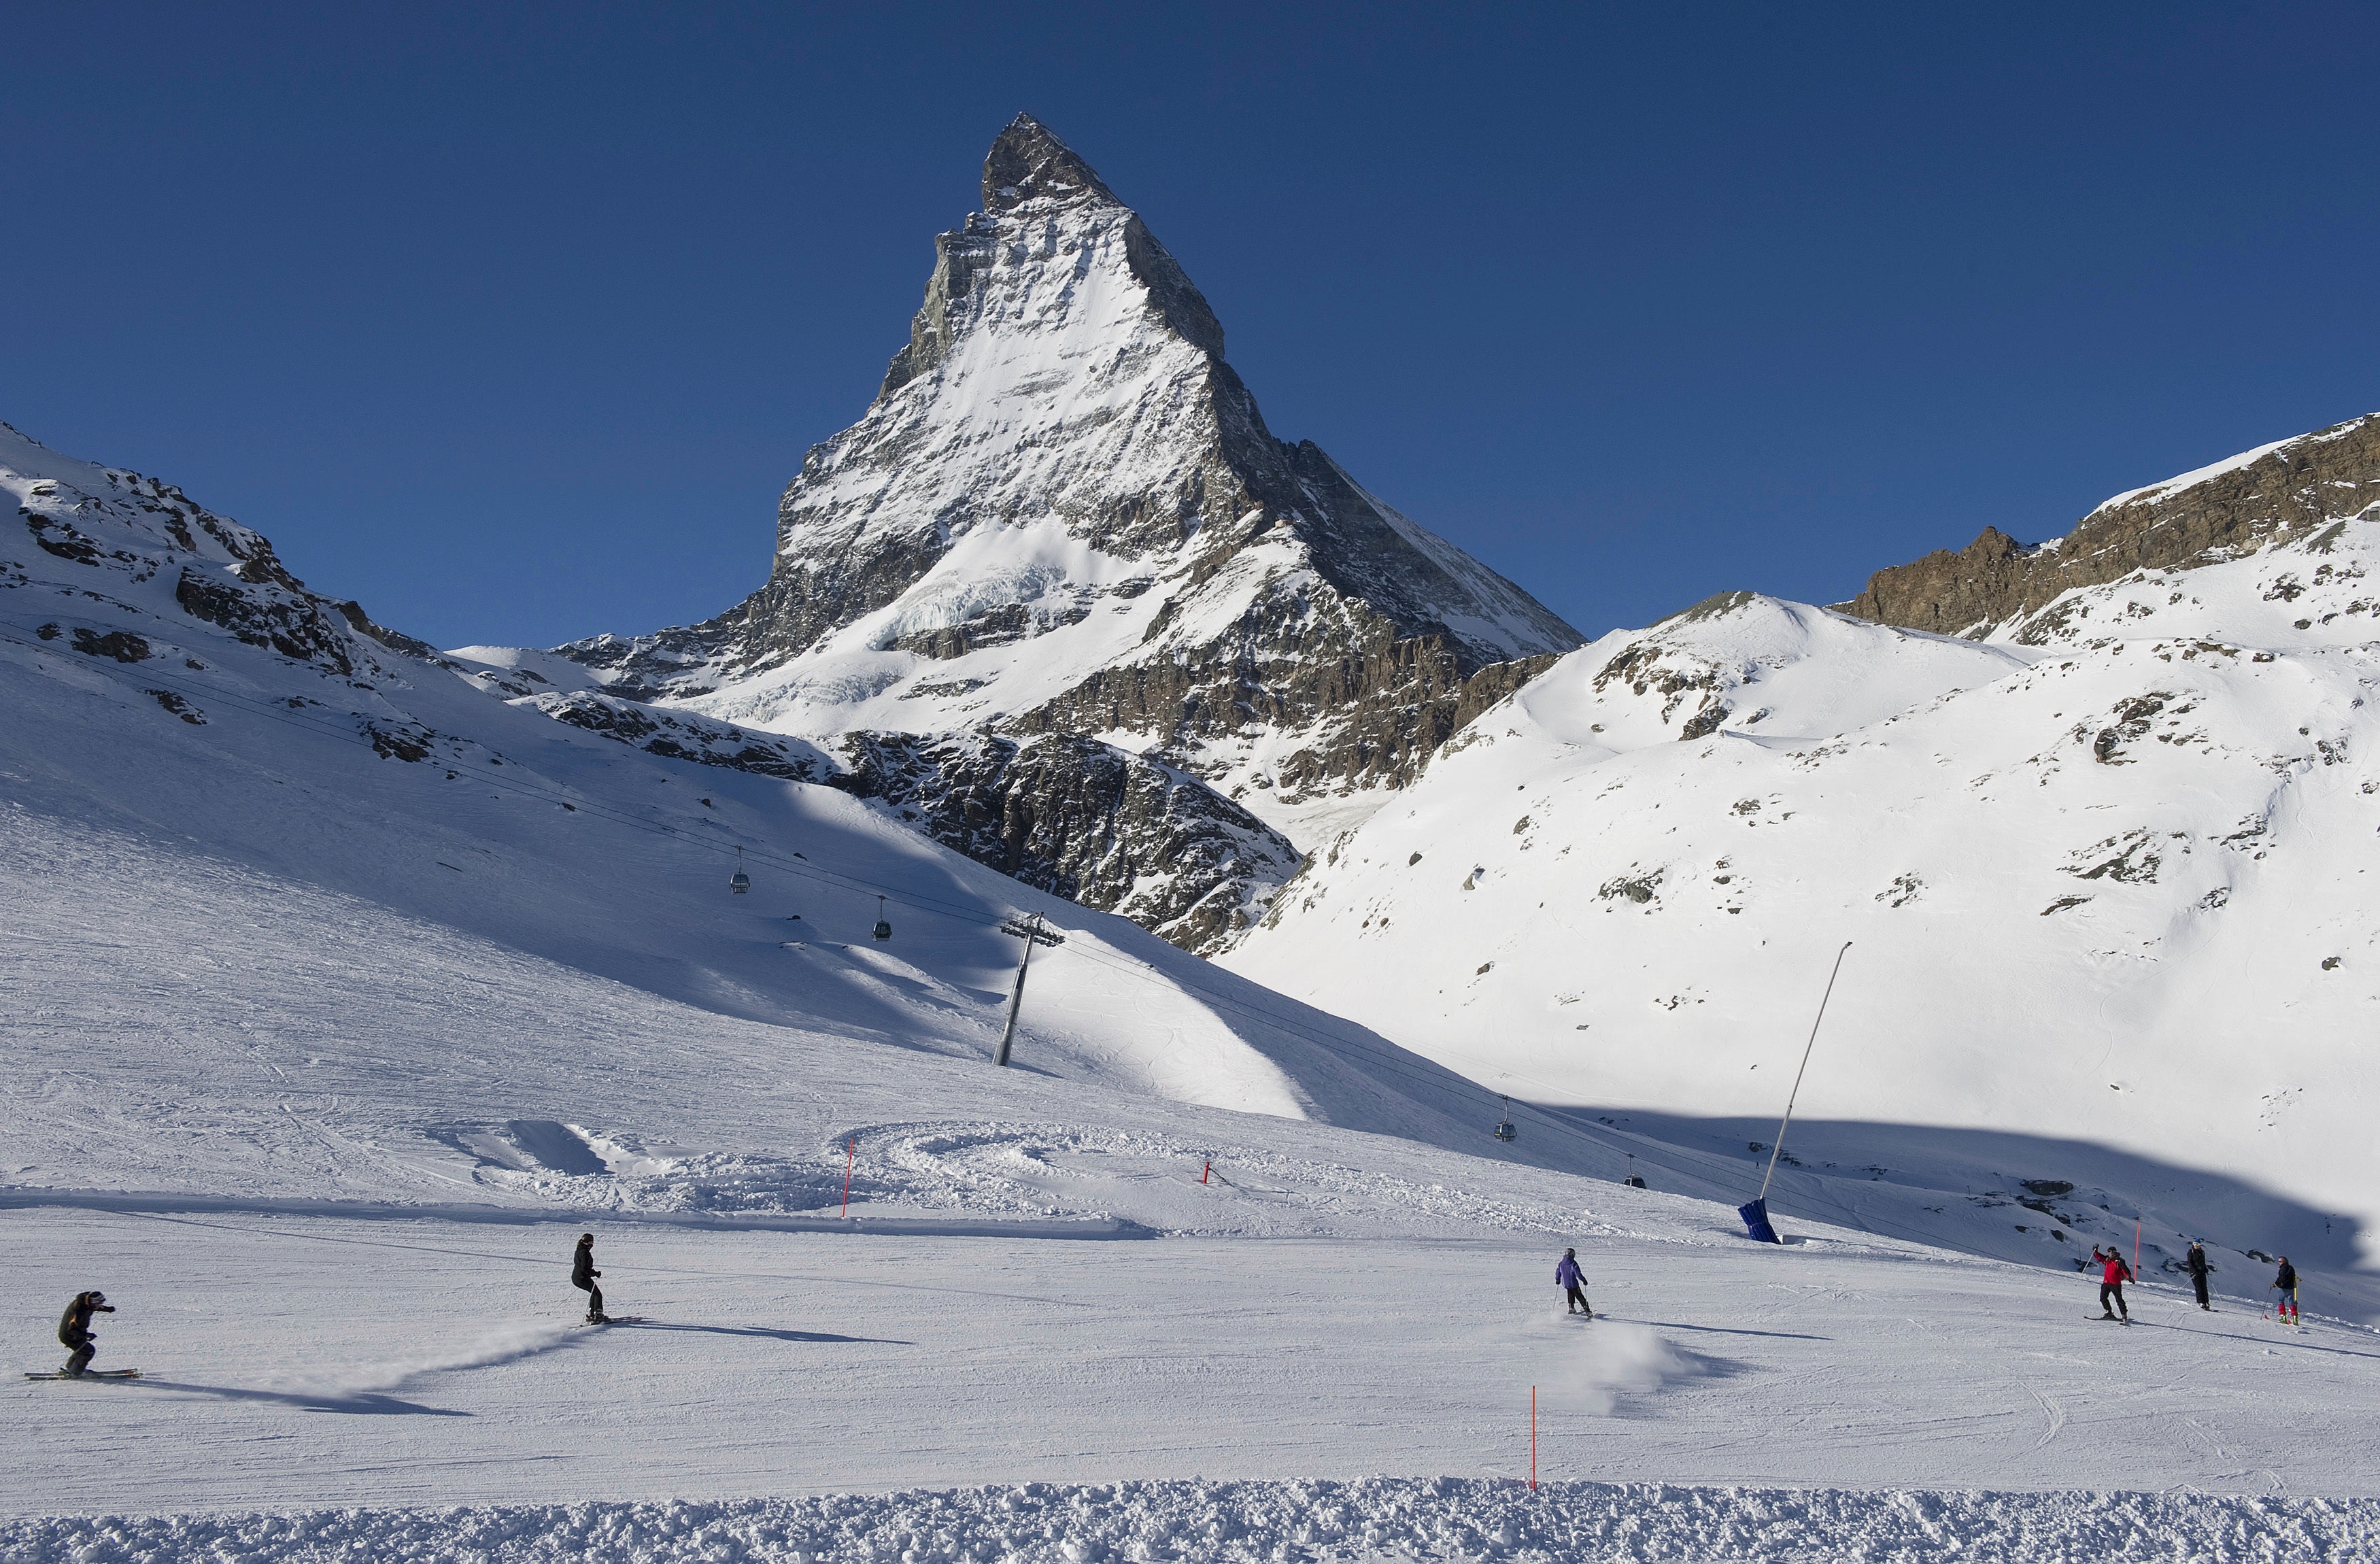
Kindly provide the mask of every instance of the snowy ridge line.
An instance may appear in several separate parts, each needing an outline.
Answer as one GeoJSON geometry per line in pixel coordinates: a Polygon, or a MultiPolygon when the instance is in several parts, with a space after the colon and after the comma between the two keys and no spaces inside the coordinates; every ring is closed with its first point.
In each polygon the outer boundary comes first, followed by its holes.
{"type": "Polygon", "coordinates": [[[594,1564],[991,1558],[1021,1564],[1075,1564],[1107,1558],[1253,1562],[1290,1558],[1329,1564],[1397,1557],[1436,1559],[1724,1558],[1747,1564],[1807,1564],[1958,1558],[2060,1564],[2138,1556],[2175,1564],[2368,1559],[2380,1546],[2380,1499],[2215,1496],[2140,1492],[1796,1489],[1549,1481],[1533,1490],[1519,1479],[1386,1478],[1356,1480],[1122,1482],[828,1495],[807,1498],[167,1515],[29,1518],[0,1522],[0,1551],[25,1564],[110,1564],[209,1557],[285,1564],[359,1558],[449,1564],[578,1560],[594,1564]]]}
{"type": "Polygon", "coordinates": [[[1156,1237],[1155,1230],[1123,1218],[1050,1218],[826,1217],[759,1213],[726,1215],[592,1207],[510,1206],[468,1203],[408,1205],[399,1203],[71,1190],[44,1190],[0,1186],[0,1209],[62,1207],[128,1213],[285,1216],[367,1220],[443,1220],[483,1225],[546,1225],[638,1224],[722,1231],[757,1231],[844,1233],[853,1235],[974,1237],[1087,1240],[1130,1240],[1156,1237]]]}
{"type": "MultiPolygon", "coordinates": [[[[775,855],[767,847],[742,843],[744,855],[789,874],[836,886],[884,895],[889,902],[913,911],[979,923],[1023,915],[1014,910],[996,915],[879,884],[775,855]]],[[[280,705],[161,672],[144,672],[137,677],[239,709],[249,715],[369,748],[370,740],[340,724],[311,719],[280,705]]],[[[621,814],[579,794],[567,794],[574,809],[632,829],[670,838],[731,857],[737,846],[709,843],[676,828],[621,814]]],[[[527,782],[451,758],[436,762],[444,770],[461,772],[526,795],[564,803],[566,791],[551,783],[527,782]]],[[[55,656],[58,649],[6,632],[17,625],[0,631],[0,641],[55,656]]],[[[100,667],[103,677],[112,672],[100,667]]]]}
{"type": "MultiPolygon", "coordinates": [[[[1271,1010],[1232,998],[1190,979],[1159,977],[1145,963],[1136,966],[1099,957],[1082,948],[1077,953],[1114,971],[1199,997],[1346,1056],[1357,1058],[1434,1091],[1448,1091],[1446,1082],[1435,1082],[1391,1061],[1390,1056],[1342,1038],[1330,1038],[1271,1010]]],[[[1022,915],[1014,910],[996,915],[882,885],[783,857],[763,845],[743,844],[743,855],[753,861],[814,881],[885,895],[888,902],[913,911],[987,926],[1022,915]]],[[[159,672],[140,673],[140,678],[239,707],[257,717],[367,748],[370,741],[343,725],[311,719],[272,703],[159,672]]],[[[582,794],[571,793],[572,807],[592,817],[729,856],[736,849],[707,843],[672,826],[641,820],[608,808],[582,794]]],[[[564,803],[565,790],[516,775],[497,773],[449,757],[437,764],[521,794],[564,803]]],[[[0,640],[54,656],[56,649],[8,633],[14,625],[0,630],[0,640]]],[[[1489,1105],[1498,1096],[1450,1070],[1448,1075],[1476,1091],[1481,1107],[1489,1105]]],[[[1579,1134],[1578,1130],[1523,1102],[1523,1109],[1551,1127],[1579,1134]]]]}

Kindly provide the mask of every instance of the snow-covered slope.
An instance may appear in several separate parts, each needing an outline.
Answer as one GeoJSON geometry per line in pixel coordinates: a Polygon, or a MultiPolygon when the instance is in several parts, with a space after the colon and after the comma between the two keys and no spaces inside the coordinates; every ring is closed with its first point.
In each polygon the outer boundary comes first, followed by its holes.
{"type": "MultiPolygon", "coordinates": [[[[261,540],[134,474],[74,465],[0,430],[0,477],[27,525],[0,567],[0,1317],[20,1321],[18,1366],[55,1367],[48,1322],[65,1296],[103,1286],[101,1366],[145,1369],[134,1382],[9,1382],[0,1398],[0,1553],[11,1558],[1572,1558],[1616,1549],[1779,1561],[2018,1537],[2011,1558],[2089,1557],[2144,1526],[2189,1551],[2352,1557],[2379,1523],[2369,1493],[2379,1390],[2361,1294],[2317,1274],[2306,1335],[2277,1333],[2247,1306],[2263,1276],[2223,1257],[2212,1317],[2155,1283],[2135,1292],[2139,1332],[2080,1323],[2081,1281],[1876,1233],[1932,1230],[1986,1251],[2004,1211],[1927,1212],[1924,1188],[1792,1175],[1785,1246],[1746,1243],[1730,1213],[1742,1165],[1687,1134],[1526,1111],[1516,1145],[1488,1138],[1493,1102],[1441,1067],[935,845],[844,792],[802,782],[808,747],[430,652],[289,578],[261,540]],[[1023,912],[1066,932],[1031,968],[1014,1068],[990,1067],[1023,912]],[[563,1260],[577,1231],[592,1231],[615,1326],[583,1328],[563,1260]],[[1597,1321],[1560,1320],[1548,1270],[1563,1245],[1588,1263],[1597,1321]],[[2039,1351],[2060,1324],[2091,1350],[2039,1351]]],[[[1998,654],[1788,611],[1727,647],[1742,605],[1679,632],[1716,655],[1645,675],[1708,672],[1704,696],[1771,688],[1778,732],[1807,731],[1829,660],[1864,646],[1921,695],[1992,668],[1998,654]]],[[[1658,710],[1613,741],[1655,757],[1658,710]]]]}
{"type": "Polygon", "coordinates": [[[1276,441],[1223,355],[1223,331],[1196,288],[1134,212],[1047,128],[1022,115],[997,139],[985,166],[984,210],[938,239],[938,262],[906,346],[860,422],[810,452],[780,504],[778,552],[770,583],[745,603],[708,624],[626,640],[608,636],[557,649],[623,695],[673,701],[746,725],[820,739],[855,731],[1060,733],[1099,737],[1196,772],[1297,841],[1311,819],[1352,821],[1412,773],[1450,731],[1462,685],[1488,666],[1575,647],[1578,636],[1519,588],[1370,495],[1314,445],[1276,441]]]}
{"type": "MultiPolygon", "coordinates": [[[[0,545],[0,762],[11,843],[6,871],[19,884],[65,873],[65,860],[119,864],[161,916],[186,927],[218,976],[242,961],[230,931],[285,917],[359,964],[372,948],[465,946],[523,981],[617,987],[697,1012],[983,1059],[998,1033],[1018,945],[999,924],[1038,911],[1070,941],[1038,965],[1020,1057],[1037,1071],[1247,1111],[1362,1120],[1366,1128],[1451,1137],[1444,1076],[1352,1029],[1221,975],[1126,923],[1040,893],[930,843],[842,792],[796,781],[810,759],[795,748],[738,758],[701,725],[673,730],[676,758],[546,716],[538,687],[438,655],[309,591],[278,565],[267,542],[149,479],[68,460],[0,425],[0,487],[19,507],[18,542],[0,545]],[[1347,1061],[1367,1052],[1430,1085],[1408,1100],[1347,1061]],[[885,893],[893,939],[870,938],[885,893]],[[739,862],[756,883],[748,896],[728,891],[739,862]]],[[[95,1150],[87,1122],[55,1100],[9,1125],[22,1181],[70,1182],[95,1150]]],[[[120,1157],[201,1109],[164,1081],[155,1094],[95,1109],[126,1128],[120,1157]]],[[[286,1126],[274,1104],[254,1103],[239,1136],[278,1144],[286,1126]]],[[[138,1054],[172,1048],[163,1037],[109,1040],[138,1054]]],[[[378,1125],[374,1136],[428,1134],[419,1121],[378,1125]]],[[[236,979],[198,987],[237,1009],[236,979]]],[[[71,1061],[55,1061],[56,1090],[76,1096],[71,1061]]],[[[386,1191],[420,1196],[437,1179],[386,1191]]]]}
{"type": "Polygon", "coordinates": [[[1785,1199],[1835,1200],[1844,1180],[1933,1186],[1989,1215],[2000,1252],[2052,1263],[2144,1216],[2153,1263],[2192,1234],[2336,1267],[2380,1262],[2380,1160],[2370,1128],[2380,1110],[2380,722],[2371,698],[2380,685],[2380,527],[2341,518],[2232,560],[2071,590],[1979,642],[1927,636],[1740,593],[1584,649],[1473,725],[1410,793],[1323,854],[1227,965],[1357,1020],[1483,1081],[1735,1158],[1754,1184],[1833,958],[1852,940],[1790,1138],[1814,1181],[1785,1199]]]}

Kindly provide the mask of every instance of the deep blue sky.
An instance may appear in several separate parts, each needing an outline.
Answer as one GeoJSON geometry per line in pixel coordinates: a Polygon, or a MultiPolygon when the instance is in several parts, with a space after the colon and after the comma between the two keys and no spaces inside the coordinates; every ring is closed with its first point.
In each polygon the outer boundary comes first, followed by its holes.
{"type": "Polygon", "coordinates": [[[1019,108],[1050,122],[1143,214],[1208,294],[1275,432],[1317,441],[1381,495],[1512,576],[1590,635],[1742,586],[1823,602],[1850,595],[1872,569],[1999,526],[2027,540],[2052,535],[2108,493],[2380,406],[2380,117],[2372,113],[2380,7],[2021,6],[1497,7],[115,6],[7,5],[0,417],[61,450],[158,475],[270,535],[308,581],[443,645],[643,630],[717,612],[764,578],[777,493],[808,446],[856,418],[905,333],[941,230],[972,209],[983,150],[1019,108]]]}

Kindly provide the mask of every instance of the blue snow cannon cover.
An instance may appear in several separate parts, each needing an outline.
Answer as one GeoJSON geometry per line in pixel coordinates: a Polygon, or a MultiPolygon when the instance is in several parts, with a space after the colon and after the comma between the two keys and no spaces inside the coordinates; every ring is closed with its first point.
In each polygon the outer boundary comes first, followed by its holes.
{"type": "Polygon", "coordinates": [[[1768,1218],[1765,1198],[1757,1198],[1752,1202],[1738,1208],[1740,1216],[1745,1223],[1749,1235],[1753,1241],[1772,1243],[1782,1243],[1768,1218]]]}

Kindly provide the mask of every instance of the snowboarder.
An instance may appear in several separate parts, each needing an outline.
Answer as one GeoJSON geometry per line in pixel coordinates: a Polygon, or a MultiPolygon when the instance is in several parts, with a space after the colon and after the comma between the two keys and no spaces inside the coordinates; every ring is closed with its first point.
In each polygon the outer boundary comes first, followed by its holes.
{"type": "Polygon", "coordinates": [[[581,1234],[575,1249],[571,1275],[572,1285],[589,1293],[586,1321],[590,1324],[610,1323],[603,1308],[603,1296],[595,1280],[603,1273],[594,1267],[592,1250],[595,1236],[590,1232],[581,1234]]]}
{"type": "Polygon", "coordinates": [[[2197,1305],[2204,1311],[2211,1312],[2207,1277],[2209,1272],[2207,1257],[2201,1242],[2193,1239],[2186,1254],[2185,1266],[2192,1280],[2197,1305]]]}
{"type": "Polygon", "coordinates": [[[1556,1269],[1556,1280],[1566,1291],[1566,1313],[1582,1315],[1590,1319],[1594,1316],[1583,1291],[1583,1274],[1576,1261],[1574,1248],[1567,1248],[1556,1269]]]}
{"type": "Polygon", "coordinates": [[[2279,1256],[2277,1274],[2270,1288],[2279,1291],[2277,1312],[2282,1322],[2302,1326],[2298,1305],[2298,1277],[2287,1255],[2279,1256]]]}
{"type": "Polygon", "coordinates": [[[2100,1298],[2104,1319],[2115,1319],[2119,1316],[2108,1308],[2111,1299],[2117,1310],[2120,1310],[2123,1322],[2129,1324],[2129,1309],[2122,1291],[2123,1283],[2132,1278],[2132,1272],[2119,1251],[2108,1251],[2103,1254],[2095,1244],[2093,1256],[2102,1263],[2103,1272],[2100,1298]]]}
{"type": "Polygon", "coordinates": [[[66,1378],[79,1378],[87,1369],[96,1352],[96,1338],[88,1328],[92,1314],[116,1311],[107,1303],[103,1292],[95,1290],[78,1293],[66,1308],[58,1326],[58,1340],[72,1351],[63,1372],[66,1378]]]}

